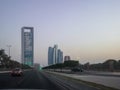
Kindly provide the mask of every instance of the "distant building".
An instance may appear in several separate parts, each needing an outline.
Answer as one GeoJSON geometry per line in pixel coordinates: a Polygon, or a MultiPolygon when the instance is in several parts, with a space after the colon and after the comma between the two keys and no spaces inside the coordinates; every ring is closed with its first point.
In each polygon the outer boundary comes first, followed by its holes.
{"type": "Polygon", "coordinates": [[[54,65],[52,64],[62,63],[63,61],[63,53],[59,48],[58,50],[58,45],[54,45],[53,49],[52,47],[49,47],[48,50],[48,65],[54,65]]]}
{"type": "Polygon", "coordinates": [[[52,65],[54,63],[53,58],[53,51],[54,51],[52,47],[49,47],[48,50],[48,65],[52,65]]]}
{"type": "Polygon", "coordinates": [[[34,38],[33,34],[34,36],[33,27],[22,27],[21,32],[21,50],[22,50],[21,54],[22,58],[21,56],[22,62],[22,64],[27,64],[25,65],[33,66],[34,58],[34,38]]]}
{"type": "Polygon", "coordinates": [[[59,48],[58,53],[57,63],[63,63],[63,53],[59,48]]]}
{"type": "Polygon", "coordinates": [[[70,56],[65,56],[64,59],[64,61],[68,61],[71,60],[70,56]]]}
{"type": "Polygon", "coordinates": [[[37,71],[38,70],[40,69],[40,64],[38,63],[34,63],[34,67],[37,71]]]}
{"type": "Polygon", "coordinates": [[[57,63],[58,51],[58,45],[54,45],[53,52],[53,64],[56,64],[57,63]]]}

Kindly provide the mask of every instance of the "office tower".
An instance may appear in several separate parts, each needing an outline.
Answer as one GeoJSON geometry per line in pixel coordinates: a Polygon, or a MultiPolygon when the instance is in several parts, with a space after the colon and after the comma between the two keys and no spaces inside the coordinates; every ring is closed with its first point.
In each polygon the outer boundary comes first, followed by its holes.
{"type": "Polygon", "coordinates": [[[52,64],[62,63],[63,61],[63,53],[60,49],[59,50],[57,45],[55,45],[53,46],[55,47],[49,47],[48,50],[48,65],[54,65],[52,64]]]}
{"type": "Polygon", "coordinates": [[[52,65],[53,63],[53,49],[54,48],[50,47],[48,49],[48,65],[52,65]]]}
{"type": "Polygon", "coordinates": [[[67,61],[71,60],[70,57],[71,56],[65,56],[64,59],[64,61],[67,61]]]}
{"type": "Polygon", "coordinates": [[[54,45],[53,52],[53,64],[56,64],[57,62],[57,58],[58,50],[58,46],[56,45],[54,45]]]}
{"type": "Polygon", "coordinates": [[[57,62],[60,63],[61,51],[62,50],[58,49],[58,56],[57,54],[58,58],[57,56],[57,62]]]}
{"type": "Polygon", "coordinates": [[[22,27],[21,32],[21,45],[22,53],[21,51],[22,57],[21,58],[22,60],[22,64],[27,64],[25,65],[33,66],[34,58],[34,34],[33,27],[22,27]]]}
{"type": "Polygon", "coordinates": [[[63,53],[59,48],[58,51],[57,63],[62,63],[63,61],[63,53]]]}

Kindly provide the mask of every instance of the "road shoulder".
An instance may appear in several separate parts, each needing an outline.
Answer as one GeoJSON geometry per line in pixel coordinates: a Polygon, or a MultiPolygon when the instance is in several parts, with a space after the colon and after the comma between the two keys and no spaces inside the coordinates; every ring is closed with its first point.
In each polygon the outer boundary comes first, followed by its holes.
{"type": "Polygon", "coordinates": [[[46,72],[53,75],[59,76],[65,79],[69,80],[73,82],[84,84],[89,86],[92,87],[96,88],[100,90],[120,90],[115,88],[114,88],[103,85],[97,83],[86,81],[79,79],[77,79],[73,77],[71,77],[67,76],[69,75],[63,74],[56,72],[44,71],[46,72]]]}

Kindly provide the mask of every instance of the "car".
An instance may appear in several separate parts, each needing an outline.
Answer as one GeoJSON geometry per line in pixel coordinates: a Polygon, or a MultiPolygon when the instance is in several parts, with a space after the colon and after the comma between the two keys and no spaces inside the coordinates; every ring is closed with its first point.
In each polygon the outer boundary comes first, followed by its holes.
{"type": "Polygon", "coordinates": [[[11,76],[23,76],[23,70],[20,68],[16,68],[11,71],[11,76]]]}
{"type": "Polygon", "coordinates": [[[71,71],[76,72],[83,72],[83,69],[79,68],[74,68],[72,69],[71,70],[71,71]]]}

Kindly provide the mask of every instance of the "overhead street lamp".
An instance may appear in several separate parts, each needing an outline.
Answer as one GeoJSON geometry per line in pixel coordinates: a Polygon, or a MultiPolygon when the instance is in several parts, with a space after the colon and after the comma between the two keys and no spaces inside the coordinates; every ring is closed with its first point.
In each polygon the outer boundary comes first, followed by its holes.
{"type": "Polygon", "coordinates": [[[10,58],[10,47],[11,49],[12,45],[7,45],[9,52],[8,54],[10,58]]]}

